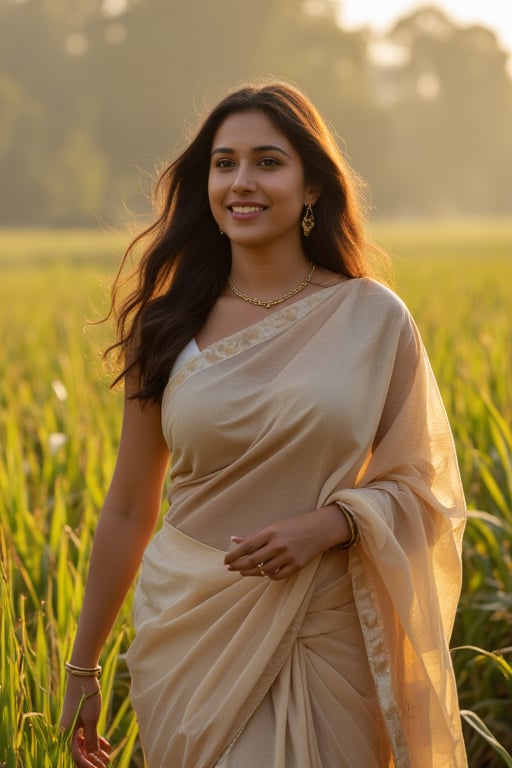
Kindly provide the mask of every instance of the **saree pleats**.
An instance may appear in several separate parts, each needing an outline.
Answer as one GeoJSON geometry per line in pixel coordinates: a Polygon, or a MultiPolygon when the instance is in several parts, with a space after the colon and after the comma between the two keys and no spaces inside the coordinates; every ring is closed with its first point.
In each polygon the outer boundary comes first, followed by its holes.
{"type": "Polygon", "coordinates": [[[390,751],[381,719],[377,697],[365,655],[361,653],[363,639],[354,603],[350,577],[344,568],[343,555],[333,554],[323,559],[316,578],[317,585],[313,593],[293,650],[265,699],[245,728],[242,738],[234,744],[225,763],[226,768],[266,766],[306,768],[321,768],[325,766],[385,768],[389,765],[390,751]]]}
{"type": "Polygon", "coordinates": [[[331,553],[284,582],[243,578],[218,568],[224,554],[190,539],[166,523],[148,549],[137,588],[135,620],[137,635],[127,657],[133,678],[132,699],[137,712],[145,752],[149,766],[248,766],[255,765],[310,767],[363,765],[367,768],[386,766],[389,753],[380,718],[379,707],[365,653],[361,653],[363,643],[344,552],[331,553]],[[168,577],[168,558],[173,561],[173,578],[168,577]],[[169,589],[173,596],[173,606],[169,607],[169,589]]]}
{"type": "Polygon", "coordinates": [[[461,582],[461,540],[466,513],[452,438],[438,389],[413,321],[398,297],[372,280],[359,279],[316,292],[197,354],[171,377],[162,402],[162,426],[172,454],[169,512],[145,555],[134,604],[137,635],[128,655],[133,699],[149,768],[460,768],[466,765],[449,644],[461,582]],[[336,501],[348,506],[358,523],[362,544],[348,553],[337,549],[310,563],[288,580],[278,581],[229,573],[222,564],[232,536],[247,536],[280,519],[309,512],[336,501]]]}
{"type": "Polygon", "coordinates": [[[137,588],[134,617],[137,636],[129,651],[128,661],[132,674],[132,701],[137,712],[146,756],[150,766],[179,765],[185,767],[213,766],[232,740],[236,738],[279,672],[298,633],[318,562],[310,564],[292,579],[282,582],[259,579],[245,579],[227,572],[222,566],[223,553],[192,540],[166,523],[148,548],[137,588]],[[172,563],[172,576],[168,567],[169,559],[172,563]]]}

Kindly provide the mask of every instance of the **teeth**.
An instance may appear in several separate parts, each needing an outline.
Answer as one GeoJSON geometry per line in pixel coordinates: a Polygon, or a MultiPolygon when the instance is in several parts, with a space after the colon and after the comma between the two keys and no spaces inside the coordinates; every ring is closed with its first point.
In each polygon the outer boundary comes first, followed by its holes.
{"type": "Polygon", "coordinates": [[[263,210],[263,207],[259,206],[232,206],[232,212],[243,214],[257,212],[263,210]]]}

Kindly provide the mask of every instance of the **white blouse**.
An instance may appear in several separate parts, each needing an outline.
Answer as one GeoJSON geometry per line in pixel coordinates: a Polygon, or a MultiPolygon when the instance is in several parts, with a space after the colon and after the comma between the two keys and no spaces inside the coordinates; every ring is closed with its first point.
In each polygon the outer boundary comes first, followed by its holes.
{"type": "Polygon", "coordinates": [[[171,377],[192,358],[200,354],[200,351],[194,338],[192,338],[187,344],[180,352],[176,358],[175,362],[171,371],[171,377]]]}

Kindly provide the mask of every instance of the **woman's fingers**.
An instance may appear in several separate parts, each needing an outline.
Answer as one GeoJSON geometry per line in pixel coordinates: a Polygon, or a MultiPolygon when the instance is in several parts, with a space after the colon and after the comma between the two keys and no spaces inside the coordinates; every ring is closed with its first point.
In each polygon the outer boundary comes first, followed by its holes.
{"type": "Polygon", "coordinates": [[[270,527],[248,538],[232,537],[232,541],[237,544],[226,556],[224,561],[229,570],[237,571],[244,576],[276,576],[279,570],[288,563],[289,557],[286,547],[278,540],[270,527]]]}
{"type": "Polygon", "coordinates": [[[103,737],[99,737],[100,744],[100,748],[105,752],[107,756],[110,755],[111,751],[112,751],[112,747],[108,741],[103,737]]]}
{"type": "MultiPolygon", "coordinates": [[[[264,548],[267,542],[260,534],[252,539],[244,540],[227,553],[224,560],[225,565],[231,570],[235,571],[246,572],[253,570],[257,570],[259,564],[270,557],[270,553],[265,553],[264,548]]],[[[234,536],[231,541],[236,541],[234,536]]]]}
{"type": "Polygon", "coordinates": [[[98,768],[97,764],[89,759],[85,749],[85,743],[82,730],[78,729],[73,732],[71,742],[71,753],[74,764],[78,768],[98,768]]]}
{"type": "Polygon", "coordinates": [[[241,556],[227,564],[227,567],[231,570],[238,571],[243,575],[265,575],[260,572],[265,569],[266,570],[265,564],[275,557],[273,554],[260,549],[248,555],[241,556]]]}
{"type": "Polygon", "coordinates": [[[73,733],[71,745],[71,751],[73,760],[77,768],[106,768],[110,761],[111,746],[107,740],[96,735],[96,746],[93,738],[89,735],[89,747],[84,734],[84,729],[80,728],[73,733]]]}
{"type": "Polygon", "coordinates": [[[242,576],[247,576],[274,577],[285,564],[285,560],[281,557],[276,557],[263,552],[257,553],[261,559],[254,567],[243,567],[237,568],[242,576]]]}
{"type": "MultiPolygon", "coordinates": [[[[295,561],[293,551],[284,537],[279,535],[279,532],[270,527],[249,538],[245,539],[241,544],[231,550],[226,556],[224,562],[231,571],[238,571],[244,576],[266,576],[277,577],[278,569],[282,569],[286,566],[300,566],[295,561]]],[[[291,567],[285,575],[290,575],[296,568],[291,567]]],[[[279,577],[283,579],[283,574],[279,577]]]]}
{"type": "Polygon", "coordinates": [[[267,537],[261,533],[249,538],[231,537],[231,541],[236,545],[225,555],[224,564],[229,565],[234,563],[247,558],[244,562],[247,567],[251,567],[257,563],[253,563],[252,556],[267,543],[267,537]]]}

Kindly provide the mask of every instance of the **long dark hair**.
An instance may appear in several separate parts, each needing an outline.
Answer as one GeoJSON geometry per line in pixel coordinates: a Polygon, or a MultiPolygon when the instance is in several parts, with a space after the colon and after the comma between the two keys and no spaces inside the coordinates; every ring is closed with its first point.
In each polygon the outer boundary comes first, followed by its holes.
{"type": "Polygon", "coordinates": [[[121,353],[124,367],[114,383],[128,375],[136,377],[133,397],[144,401],[160,399],[177,355],[202,327],[211,309],[225,287],[231,266],[230,239],[221,235],[210,210],[208,195],[208,181],[211,148],[215,133],[226,117],[235,112],[258,110],[264,113],[294,146],[302,160],[306,182],[318,185],[322,192],[314,208],[315,226],[309,238],[303,238],[304,251],[312,262],[349,278],[369,276],[368,245],[365,239],[358,180],[340,152],[332,134],[316,109],[298,89],[287,84],[274,82],[262,85],[247,85],[229,94],[207,115],[188,147],[162,171],[156,184],[154,196],[157,219],[132,241],[126,252],[112,289],[112,308],[117,318],[117,340],[107,351],[121,353]],[[135,287],[126,297],[121,298],[122,273],[127,262],[142,245],[142,255],[134,272],[135,287]]]}

